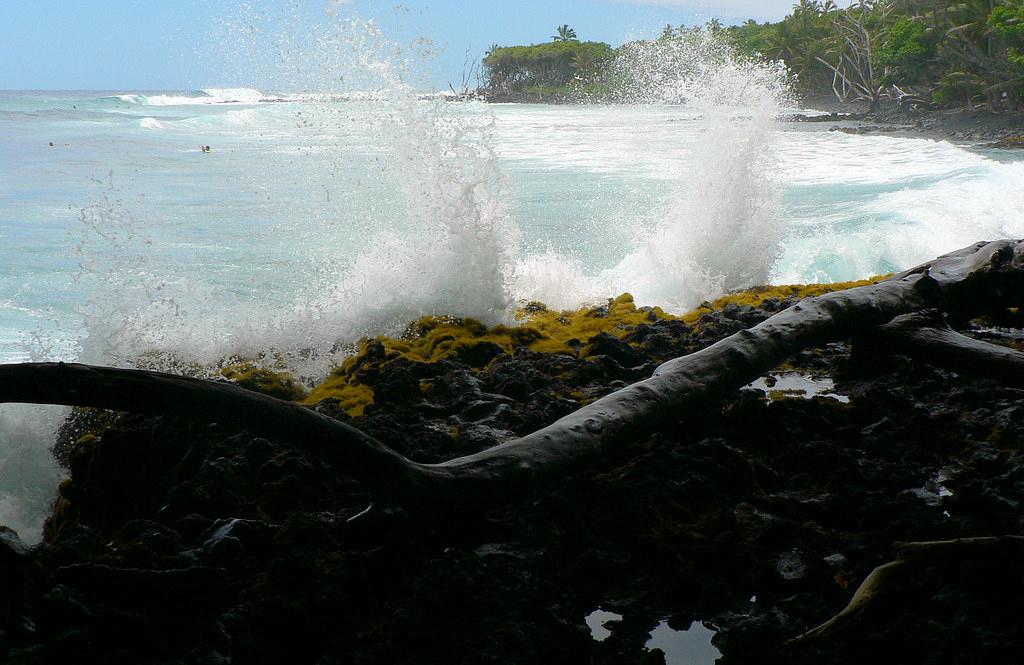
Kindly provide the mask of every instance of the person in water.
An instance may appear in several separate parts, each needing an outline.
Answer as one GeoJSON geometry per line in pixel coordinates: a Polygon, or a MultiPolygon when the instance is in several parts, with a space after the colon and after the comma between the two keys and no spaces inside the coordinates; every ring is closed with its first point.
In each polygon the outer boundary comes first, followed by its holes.
{"type": "Polygon", "coordinates": [[[202,153],[207,153],[211,152],[211,147],[208,145],[201,145],[200,148],[202,153]]]}

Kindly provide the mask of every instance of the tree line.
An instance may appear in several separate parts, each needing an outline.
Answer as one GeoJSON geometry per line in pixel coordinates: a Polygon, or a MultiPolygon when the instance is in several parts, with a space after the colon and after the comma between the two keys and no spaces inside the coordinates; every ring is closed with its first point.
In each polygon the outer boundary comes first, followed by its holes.
{"type": "Polygon", "coordinates": [[[551,42],[527,46],[491,47],[483,61],[487,92],[494,94],[512,95],[527,94],[566,94],[596,78],[604,66],[614,57],[615,49],[603,42],[579,41],[571,28],[564,24],[551,42]]]}
{"type": "MultiPolygon", "coordinates": [[[[831,93],[843,101],[863,100],[873,108],[886,99],[904,103],[1013,111],[1024,111],[1024,0],[966,0],[961,3],[935,0],[863,0],[842,8],[832,0],[801,0],[782,21],[761,23],[752,20],[728,28],[715,21],[701,27],[667,26],[657,41],[681,39],[694,30],[715,31],[745,55],[783,61],[794,75],[798,91],[807,94],[831,93]]],[[[491,47],[483,61],[486,92],[510,95],[537,92],[597,95],[610,92],[606,72],[632,45],[615,48],[602,42],[580,41],[569,25],[562,25],[549,43],[527,46],[491,47]]]]}
{"type": "Polygon", "coordinates": [[[1020,110],[1024,88],[1024,0],[968,0],[961,2],[930,0],[863,0],[843,9],[831,0],[800,0],[789,16],[777,23],[758,23],[754,21],[728,28],[729,35],[741,49],[771,59],[782,59],[797,76],[798,87],[804,92],[831,90],[841,99],[862,99],[875,106],[884,98],[946,106],[987,107],[993,110],[1020,110]]]}

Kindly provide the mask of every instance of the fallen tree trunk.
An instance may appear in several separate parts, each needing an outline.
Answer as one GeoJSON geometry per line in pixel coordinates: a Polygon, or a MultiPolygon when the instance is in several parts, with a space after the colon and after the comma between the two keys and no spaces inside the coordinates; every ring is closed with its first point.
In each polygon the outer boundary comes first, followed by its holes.
{"type": "Polygon", "coordinates": [[[315,453],[347,466],[346,472],[365,481],[371,491],[400,499],[457,502],[470,491],[476,502],[506,500],[528,490],[691,410],[712,403],[754,380],[800,350],[872,330],[903,314],[939,307],[959,317],[1013,304],[1024,292],[1024,241],[1004,240],[977,244],[934,260],[879,283],[807,299],[752,328],[737,333],[698,352],[666,362],[649,378],[621,389],[529,435],[478,453],[431,466],[410,461],[364,433],[303,407],[229,385],[150,372],[60,364],[28,364],[0,366],[0,402],[50,403],[182,415],[215,422],[229,422],[312,448],[315,453]]]}
{"type": "Polygon", "coordinates": [[[890,353],[898,353],[963,374],[989,377],[1010,385],[1024,385],[1024,352],[968,336],[954,330],[934,311],[900,316],[877,330],[877,349],[890,353]]]}
{"type": "Polygon", "coordinates": [[[0,402],[18,402],[90,407],[158,415],[176,415],[207,422],[227,424],[295,442],[340,467],[352,470],[374,488],[402,485],[404,475],[415,474],[418,466],[359,430],[298,404],[248,390],[229,382],[199,379],[157,372],[61,363],[0,364],[0,402]]]}

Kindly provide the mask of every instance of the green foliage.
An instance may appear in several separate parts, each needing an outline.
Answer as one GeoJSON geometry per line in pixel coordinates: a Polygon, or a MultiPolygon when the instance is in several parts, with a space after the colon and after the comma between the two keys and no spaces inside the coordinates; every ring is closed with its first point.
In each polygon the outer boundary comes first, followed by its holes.
{"type": "Polygon", "coordinates": [[[817,61],[817,57],[825,57],[837,39],[832,26],[836,12],[833,4],[803,0],[794,6],[793,13],[779,22],[759,24],[751,19],[738,26],[732,26],[724,30],[741,53],[761,56],[767,59],[784,61],[797,78],[799,86],[806,91],[827,87],[833,76],[817,61]]]}
{"type": "Polygon", "coordinates": [[[898,66],[913,60],[919,60],[929,52],[925,41],[925,29],[923,24],[908,17],[902,17],[890,26],[883,42],[877,52],[877,62],[885,66],[898,66]]]}
{"type": "Polygon", "coordinates": [[[566,87],[576,83],[585,84],[614,54],[612,47],[602,42],[580,42],[573,39],[565,39],[537,45],[493,48],[483,62],[490,90],[506,94],[521,93],[531,89],[564,91],[566,87]]]}
{"type": "Polygon", "coordinates": [[[797,76],[804,92],[823,92],[832,89],[839,77],[822,60],[833,65],[849,76],[857,75],[862,80],[860,95],[901,97],[906,93],[941,103],[988,104],[994,108],[1021,108],[1020,100],[1024,95],[1024,3],[1020,0],[965,0],[953,3],[936,0],[866,0],[842,9],[833,2],[802,0],[793,7],[792,13],[780,22],[760,24],[750,21],[727,30],[741,51],[784,61],[797,76]],[[856,68],[846,59],[853,51],[861,51],[856,68]]]}
{"type": "Polygon", "coordinates": [[[927,39],[925,26],[922,22],[906,17],[900,17],[888,27],[875,54],[876,65],[885,69],[886,83],[911,83],[920,79],[924,73],[924,69],[929,59],[934,56],[934,44],[927,39]]]}
{"type": "MultiPolygon", "coordinates": [[[[774,23],[747,22],[726,28],[715,21],[701,28],[667,25],[657,40],[680,39],[692,30],[708,30],[727,37],[740,54],[784,62],[797,79],[797,88],[806,93],[832,93],[869,100],[874,105],[883,98],[929,100],[942,104],[988,105],[998,110],[1024,110],[1024,0],[962,0],[952,3],[939,0],[864,0],[851,4],[825,0],[799,0],[785,19],[774,23]]],[[[575,95],[596,97],[615,89],[616,81],[607,73],[615,68],[609,65],[628,51],[628,44],[616,50],[603,43],[579,42],[569,25],[561,25],[550,43],[531,46],[491,47],[483,63],[491,93],[563,96],[575,95]]],[[[670,68],[678,63],[661,63],[670,68]]]]}
{"type": "Polygon", "coordinates": [[[1006,44],[1007,60],[1013,65],[1024,70],[1024,7],[999,6],[994,8],[987,21],[988,29],[1006,44]]]}
{"type": "Polygon", "coordinates": [[[730,27],[727,31],[733,42],[742,54],[749,56],[763,55],[769,52],[775,42],[777,25],[768,23],[760,24],[751,19],[740,25],[730,27]]]}
{"type": "Polygon", "coordinates": [[[1024,7],[997,6],[993,9],[986,22],[989,29],[998,37],[1010,41],[1017,41],[1024,40],[1024,7]]]}

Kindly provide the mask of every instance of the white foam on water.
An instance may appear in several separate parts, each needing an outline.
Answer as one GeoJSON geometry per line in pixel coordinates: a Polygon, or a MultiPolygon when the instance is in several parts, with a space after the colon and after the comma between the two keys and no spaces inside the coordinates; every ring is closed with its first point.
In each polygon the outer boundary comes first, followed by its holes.
{"type": "Polygon", "coordinates": [[[146,129],[164,129],[165,127],[164,123],[155,118],[149,117],[144,117],[139,122],[139,127],[146,129]]]}
{"type": "Polygon", "coordinates": [[[193,93],[177,94],[162,94],[146,96],[142,95],[119,95],[118,98],[131,103],[136,103],[148,106],[178,106],[228,104],[256,104],[267,99],[261,91],[248,88],[208,88],[193,93]]]}
{"type": "Polygon", "coordinates": [[[257,103],[266,97],[260,90],[249,88],[205,88],[201,91],[209,98],[216,101],[212,103],[242,103],[246,104],[257,103]]]}
{"type": "Polygon", "coordinates": [[[770,280],[775,283],[793,283],[845,281],[904,269],[980,240],[1024,237],[1024,163],[1003,163],[947,142],[918,139],[822,136],[814,138],[799,136],[786,141],[779,177],[789,183],[796,200],[792,209],[790,232],[782,244],[782,254],[770,280]],[[832,201],[798,200],[806,193],[813,194],[826,186],[845,194],[832,201]],[[833,151],[826,150],[823,143],[835,139],[833,151]]]}

